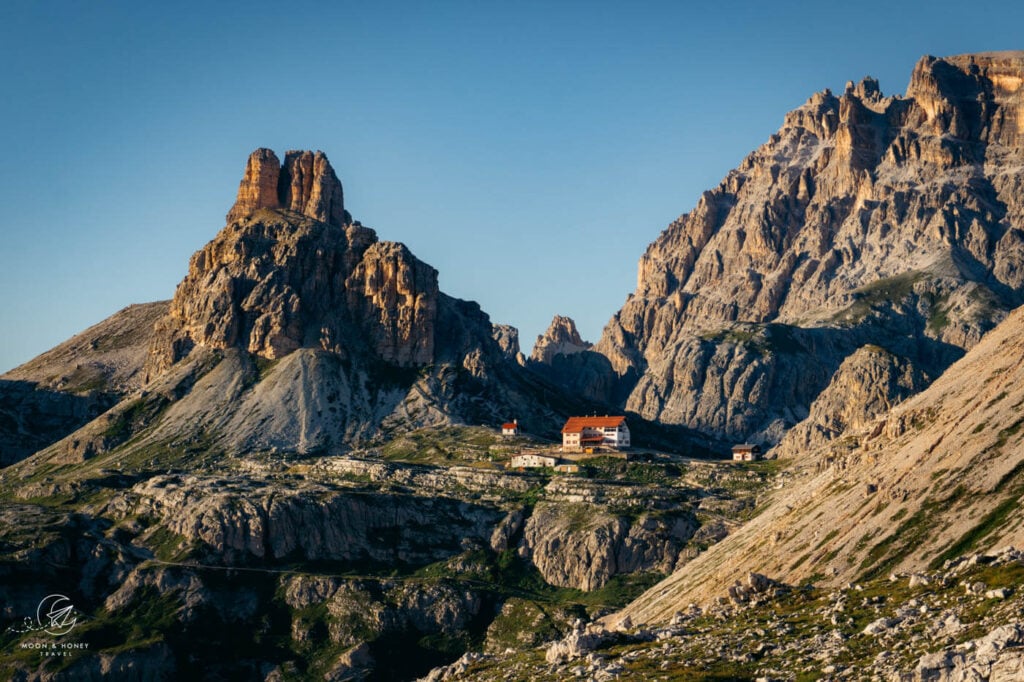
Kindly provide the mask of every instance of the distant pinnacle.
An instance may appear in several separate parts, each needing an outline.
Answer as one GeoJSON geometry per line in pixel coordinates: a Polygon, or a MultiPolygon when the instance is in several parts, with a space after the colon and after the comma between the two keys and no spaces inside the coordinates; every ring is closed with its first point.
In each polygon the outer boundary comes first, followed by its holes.
{"type": "Polygon", "coordinates": [[[531,354],[530,359],[535,362],[550,363],[555,355],[561,354],[567,355],[591,349],[591,344],[582,339],[573,320],[568,317],[556,315],[546,332],[538,337],[531,354]]]}

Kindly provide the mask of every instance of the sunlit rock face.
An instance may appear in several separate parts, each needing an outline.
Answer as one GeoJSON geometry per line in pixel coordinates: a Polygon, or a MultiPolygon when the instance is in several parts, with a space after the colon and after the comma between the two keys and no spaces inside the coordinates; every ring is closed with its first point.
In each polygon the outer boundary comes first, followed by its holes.
{"type": "Polygon", "coordinates": [[[351,220],[344,207],[342,186],[324,153],[307,151],[287,151],[283,166],[272,149],[259,148],[250,155],[239,189],[236,202],[227,216],[227,223],[233,223],[262,208],[283,208],[332,225],[343,225],[351,220]]]}
{"type": "Polygon", "coordinates": [[[195,345],[216,349],[239,348],[266,359],[277,359],[303,347],[321,348],[343,355],[367,353],[386,363],[404,367],[424,365],[433,361],[439,295],[436,270],[414,257],[404,245],[378,241],[374,231],[351,221],[343,206],[341,185],[323,152],[289,151],[282,166],[272,151],[259,148],[249,158],[235,204],[228,215],[228,225],[191,259],[188,274],[179,286],[152,352],[151,364],[156,372],[179,360],[195,345]]]}
{"type": "Polygon", "coordinates": [[[639,262],[637,289],[607,326],[595,349],[606,356],[626,389],[625,408],[664,422],[683,424],[728,437],[776,440],[788,426],[805,417],[810,404],[845,358],[865,343],[877,344],[935,377],[1024,299],[1024,88],[1024,52],[922,58],[915,68],[906,96],[884,96],[874,78],[848,84],[843,94],[821,91],[786,116],[782,128],[654,240],[639,262]]]}

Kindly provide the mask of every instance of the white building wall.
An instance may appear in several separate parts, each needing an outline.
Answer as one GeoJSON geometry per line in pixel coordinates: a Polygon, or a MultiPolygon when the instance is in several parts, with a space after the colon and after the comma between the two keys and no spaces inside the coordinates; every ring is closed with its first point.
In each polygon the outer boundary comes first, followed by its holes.
{"type": "Polygon", "coordinates": [[[512,457],[509,465],[513,468],[525,468],[548,467],[553,467],[557,462],[557,458],[538,455],[517,455],[512,457]]]}

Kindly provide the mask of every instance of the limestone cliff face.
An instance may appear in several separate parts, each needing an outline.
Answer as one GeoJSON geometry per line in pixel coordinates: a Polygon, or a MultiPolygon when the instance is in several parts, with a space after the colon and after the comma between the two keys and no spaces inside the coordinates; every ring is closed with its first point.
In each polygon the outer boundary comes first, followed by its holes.
{"type": "Polygon", "coordinates": [[[874,79],[849,84],[842,95],[821,91],[786,117],[782,128],[657,238],[640,260],[637,289],[607,326],[595,349],[607,357],[629,393],[623,406],[660,421],[696,426],[727,437],[744,438],[756,433],[771,441],[808,409],[810,397],[822,390],[845,356],[864,343],[874,343],[907,356],[935,376],[1024,299],[1024,149],[1022,142],[1024,53],[993,53],[938,59],[927,56],[915,67],[907,97],[884,97],[874,79]],[[768,324],[819,330],[822,337],[837,329],[857,341],[785,366],[778,348],[767,348],[758,368],[748,361],[752,335],[768,324]],[[697,408],[674,409],[679,391],[696,391],[697,408]],[[700,369],[694,358],[703,345],[703,356],[716,358],[700,369]],[[806,394],[794,399],[788,386],[802,385],[806,394]],[[907,345],[908,337],[918,348],[896,350],[892,344],[907,345]],[[701,399],[709,388],[717,397],[701,399]],[[755,390],[777,384],[779,390],[755,390]]]}
{"type": "Polygon", "coordinates": [[[347,357],[366,353],[385,363],[403,367],[421,366],[434,361],[435,329],[440,298],[436,270],[415,258],[404,245],[378,241],[374,231],[351,221],[343,207],[341,186],[322,152],[288,152],[281,167],[272,151],[259,149],[250,156],[228,226],[192,258],[188,273],[177,289],[168,317],[161,322],[151,355],[152,374],[160,371],[187,355],[195,345],[216,349],[239,348],[268,359],[278,359],[302,347],[322,348],[347,357]]]}
{"type": "Polygon", "coordinates": [[[262,147],[253,152],[249,157],[235,204],[227,215],[227,223],[233,223],[263,208],[281,208],[301,214],[321,222],[340,226],[348,223],[352,220],[344,208],[342,186],[323,151],[287,151],[283,167],[274,151],[262,147]]]}
{"type": "Polygon", "coordinates": [[[567,505],[563,503],[542,503],[537,505],[524,525],[521,550],[538,569],[548,584],[585,590],[593,590],[604,586],[613,576],[645,570],[671,573],[687,542],[698,528],[694,519],[687,513],[666,516],[646,515],[633,519],[614,515],[598,508],[567,505]]]}
{"type": "Polygon", "coordinates": [[[325,488],[311,488],[298,491],[266,490],[264,494],[250,495],[248,490],[214,486],[200,478],[170,479],[160,477],[138,489],[143,509],[163,519],[170,530],[186,538],[202,542],[219,562],[241,563],[254,557],[280,559],[294,555],[307,560],[334,560],[355,561],[366,559],[391,564],[401,562],[418,565],[444,559],[459,552],[463,543],[475,541],[482,546],[489,540],[492,525],[503,516],[499,510],[449,499],[390,494],[340,494],[325,488]],[[383,535],[392,538],[385,544],[376,539],[383,535]]]}
{"type": "MultiPolygon", "coordinates": [[[[403,244],[379,241],[374,231],[352,220],[343,209],[341,186],[323,153],[288,152],[282,165],[272,151],[261,149],[251,155],[227,226],[192,257],[187,275],[178,287],[166,315],[156,323],[147,361],[147,377],[153,387],[170,376],[172,368],[211,353],[223,362],[200,382],[209,388],[200,396],[176,390],[161,431],[203,432],[232,451],[271,448],[306,452],[371,440],[387,433],[452,422],[498,423],[511,413],[553,432],[563,417],[536,396],[535,378],[523,376],[511,349],[519,344],[507,330],[500,335],[477,304],[448,297],[439,290],[437,270],[417,259],[403,244]]],[[[546,386],[552,404],[564,399],[546,386]]]]}
{"type": "Polygon", "coordinates": [[[434,360],[434,329],[437,317],[438,299],[437,271],[417,260],[403,244],[377,242],[369,248],[346,283],[350,305],[364,325],[364,331],[381,358],[388,362],[402,366],[422,365],[434,360]]]}
{"type": "Polygon", "coordinates": [[[773,453],[779,457],[797,457],[804,456],[848,433],[862,430],[904,400],[927,386],[928,380],[912,363],[877,346],[864,346],[846,358],[833,376],[828,386],[813,401],[807,418],[788,431],[773,453]]]}
{"type": "Polygon", "coordinates": [[[492,328],[492,335],[504,354],[509,358],[516,361],[520,365],[525,364],[526,360],[521,351],[519,340],[519,332],[517,328],[510,325],[502,324],[494,324],[492,328]]]}

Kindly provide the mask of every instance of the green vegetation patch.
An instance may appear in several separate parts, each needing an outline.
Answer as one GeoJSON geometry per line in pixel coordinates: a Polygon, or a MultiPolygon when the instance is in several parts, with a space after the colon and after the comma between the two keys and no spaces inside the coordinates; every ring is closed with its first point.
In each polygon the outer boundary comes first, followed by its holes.
{"type": "Polygon", "coordinates": [[[87,393],[94,391],[101,391],[107,388],[107,377],[101,368],[91,365],[86,364],[76,366],[75,370],[62,381],[61,390],[78,394],[87,393]]]}
{"type": "Polygon", "coordinates": [[[384,460],[416,464],[448,466],[465,464],[472,465],[490,464],[498,467],[506,460],[510,448],[534,443],[531,438],[522,436],[514,439],[504,439],[497,429],[481,426],[445,426],[424,428],[404,434],[388,441],[380,448],[384,460]]]}
{"type": "Polygon", "coordinates": [[[653,463],[634,461],[629,461],[619,458],[606,456],[586,460],[580,463],[580,476],[591,479],[623,481],[642,484],[670,485],[678,479],[682,471],[678,465],[671,463],[653,463]]]}
{"type": "Polygon", "coordinates": [[[501,611],[488,628],[487,635],[487,648],[500,652],[508,648],[519,650],[553,640],[563,635],[575,618],[585,615],[582,609],[568,607],[517,597],[507,599],[501,611]]]}
{"type": "Polygon", "coordinates": [[[936,501],[926,501],[919,510],[905,520],[889,535],[873,546],[860,564],[860,568],[863,572],[858,580],[865,581],[883,575],[921,544],[931,531],[935,524],[940,522],[940,512],[949,509],[959,496],[955,494],[947,498],[936,501]]]}
{"type": "Polygon", "coordinates": [[[965,533],[945,550],[932,560],[929,565],[933,570],[941,567],[946,560],[958,557],[973,550],[987,537],[1005,525],[1010,514],[1019,507],[1020,498],[1015,495],[1004,500],[981,519],[981,521],[965,533]]]}
{"type": "Polygon", "coordinates": [[[745,347],[762,356],[774,353],[791,354],[802,354],[807,352],[807,348],[799,339],[799,327],[775,323],[756,325],[751,324],[726,328],[702,334],[700,339],[718,344],[729,344],[745,347]]]}
{"type": "Polygon", "coordinates": [[[919,271],[910,271],[891,277],[883,278],[862,287],[853,292],[853,303],[833,316],[833,321],[856,324],[862,322],[874,309],[890,306],[906,299],[914,292],[915,285],[927,277],[926,273],[919,271]]]}
{"type": "Polygon", "coordinates": [[[1003,429],[998,432],[997,439],[993,447],[995,449],[1000,451],[1007,442],[1019,433],[1024,425],[1024,417],[1021,417],[1014,423],[1008,427],[1003,429]]]}
{"type": "Polygon", "coordinates": [[[936,294],[932,292],[927,292],[923,298],[928,302],[928,317],[926,325],[927,331],[934,335],[940,334],[949,324],[949,317],[950,307],[948,303],[949,294],[936,294]]]}
{"type": "Polygon", "coordinates": [[[977,523],[931,561],[930,566],[933,570],[942,566],[945,561],[953,559],[975,550],[983,541],[997,531],[1006,526],[1011,516],[1019,507],[1024,496],[1024,483],[1020,480],[1024,471],[1024,461],[1023,460],[1000,478],[991,494],[998,495],[1009,489],[1009,495],[1001,501],[977,523]]]}

